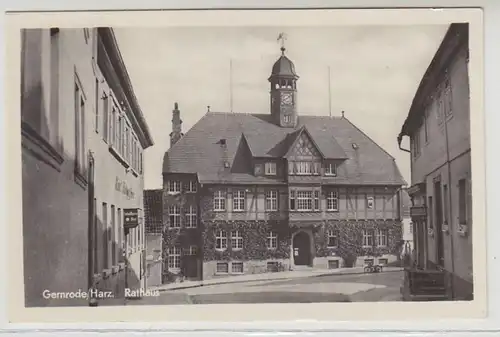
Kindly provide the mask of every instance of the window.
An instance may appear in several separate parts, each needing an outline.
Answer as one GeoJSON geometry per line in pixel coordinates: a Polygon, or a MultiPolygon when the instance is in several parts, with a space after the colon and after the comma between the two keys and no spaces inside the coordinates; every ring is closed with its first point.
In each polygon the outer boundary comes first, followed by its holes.
{"type": "Polygon", "coordinates": [[[328,260],[328,268],[331,269],[338,269],[339,267],[339,260],[328,260]]]}
{"type": "Polygon", "coordinates": [[[336,176],[337,174],[337,164],[333,163],[327,163],[325,169],[325,175],[332,176],[336,176]]]}
{"type": "Polygon", "coordinates": [[[295,190],[291,190],[290,193],[290,210],[295,210],[296,208],[296,194],[295,190]]]}
{"type": "Polygon", "coordinates": [[[409,225],[409,233],[412,234],[413,234],[413,224],[414,226],[413,222],[410,222],[409,225]]]}
{"type": "Polygon", "coordinates": [[[467,194],[466,187],[466,181],[465,179],[461,179],[458,184],[459,190],[459,195],[458,197],[459,203],[458,207],[459,211],[459,225],[463,225],[467,224],[467,211],[466,192],[467,194]]]}
{"type": "Polygon", "coordinates": [[[124,139],[123,146],[122,155],[125,160],[129,161],[129,155],[128,157],[129,149],[129,129],[127,124],[124,129],[124,139]]]}
{"type": "Polygon", "coordinates": [[[266,163],[265,164],[265,174],[268,175],[276,175],[277,173],[277,167],[276,163],[270,162],[266,163]]]}
{"type": "Polygon", "coordinates": [[[426,144],[429,140],[428,135],[429,137],[429,133],[428,130],[429,126],[430,110],[428,105],[425,109],[424,122],[424,136],[425,142],[426,144]]]}
{"type": "Polygon", "coordinates": [[[374,198],[372,197],[367,197],[367,209],[374,209],[374,198]]]}
{"type": "Polygon", "coordinates": [[[241,250],[243,247],[243,238],[241,235],[240,231],[236,230],[232,231],[231,232],[231,244],[232,250],[241,250]]]}
{"type": "Polygon", "coordinates": [[[327,195],[327,210],[330,211],[338,211],[338,192],[336,191],[329,191],[327,195]]]}
{"type": "Polygon", "coordinates": [[[414,133],[412,138],[411,139],[411,144],[413,156],[415,157],[419,156],[420,152],[420,130],[416,130],[414,133]]]}
{"type": "Polygon", "coordinates": [[[445,224],[449,223],[448,222],[448,207],[449,209],[448,202],[448,187],[445,183],[445,185],[443,185],[443,197],[442,195],[443,201],[443,212],[444,214],[443,219],[445,224]]]}
{"type": "Polygon", "coordinates": [[[192,256],[197,255],[198,251],[197,248],[198,247],[194,245],[190,245],[187,251],[187,255],[191,255],[192,256]]]}
{"type": "Polygon", "coordinates": [[[118,238],[118,244],[117,242],[118,248],[118,256],[119,262],[123,262],[123,252],[125,248],[124,245],[124,241],[123,237],[124,233],[124,230],[122,222],[122,215],[121,210],[122,209],[118,208],[117,213],[117,218],[118,238]]]}
{"type": "Polygon", "coordinates": [[[270,261],[272,262],[267,262],[267,272],[277,272],[278,270],[278,262],[274,261],[270,261]]]}
{"type": "Polygon", "coordinates": [[[118,136],[117,138],[118,132],[116,122],[118,117],[115,105],[113,104],[111,111],[111,115],[108,117],[110,118],[109,123],[109,144],[113,146],[119,150],[118,136]]]}
{"type": "Polygon", "coordinates": [[[99,250],[98,244],[99,240],[99,237],[98,239],[100,229],[98,227],[98,223],[99,223],[98,219],[97,204],[97,200],[94,198],[93,204],[94,220],[92,228],[93,233],[92,234],[92,246],[93,256],[92,263],[93,261],[93,266],[92,270],[94,274],[98,274],[99,272],[98,266],[99,262],[98,260],[99,250]]]}
{"type": "Polygon", "coordinates": [[[221,230],[217,232],[216,237],[216,249],[219,250],[226,250],[227,248],[227,232],[223,230],[221,230]]]}
{"type": "Polygon", "coordinates": [[[284,115],[284,118],[283,116],[284,123],[289,123],[291,119],[289,115],[284,115]]]}
{"type": "Polygon", "coordinates": [[[218,262],[216,266],[216,272],[219,273],[228,273],[228,263],[226,262],[218,262]]]}
{"type": "Polygon", "coordinates": [[[314,191],[314,210],[319,210],[320,208],[320,201],[319,203],[320,192],[318,191],[314,191]]]}
{"type": "Polygon", "coordinates": [[[115,125],[114,130],[115,128],[115,133],[114,135],[116,147],[119,153],[123,155],[124,149],[124,139],[123,135],[124,123],[124,119],[121,115],[120,116],[116,107],[113,107],[114,110],[113,115],[113,122],[115,125]]]}
{"type": "Polygon", "coordinates": [[[312,191],[298,191],[296,192],[297,198],[297,210],[300,211],[308,211],[312,210],[312,191]]]}
{"type": "Polygon", "coordinates": [[[234,191],[233,198],[233,211],[244,211],[245,209],[245,191],[243,190],[236,190],[238,191],[234,191]]]}
{"type": "Polygon", "coordinates": [[[386,258],[379,258],[378,261],[379,264],[382,265],[387,265],[388,261],[388,259],[386,258]]]}
{"type": "Polygon", "coordinates": [[[214,210],[217,211],[225,211],[226,201],[225,192],[221,190],[219,190],[214,192],[214,210]]]}
{"type": "Polygon", "coordinates": [[[107,203],[102,203],[102,220],[103,232],[102,230],[103,236],[102,242],[103,246],[103,269],[108,269],[109,267],[108,252],[108,243],[109,239],[108,238],[109,234],[108,229],[108,224],[107,203]]]}
{"type": "Polygon", "coordinates": [[[278,245],[278,240],[277,233],[272,231],[270,232],[269,233],[267,239],[267,248],[270,249],[276,249],[278,245]]]}
{"type": "Polygon", "coordinates": [[[196,193],[197,191],[197,182],[195,181],[190,181],[186,183],[186,192],[191,193],[196,193]]]}
{"type": "Polygon", "coordinates": [[[188,228],[196,228],[197,226],[197,210],[195,206],[189,206],[189,207],[185,209],[185,227],[188,228]]]}
{"type": "Polygon", "coordinates": [[[181,255],[181,248],[176,246],[168,248],[168,269],[180,269],[181,255]]]}
{"type": "Polygon", "coordinates": [[[140,167],[139,165],[140,172],[138,173],[142,174],[143,172],[143,155],[141,150],[140,155],[140,167]]]}
{"type": "Polygon", "coordinates": [[[383,247],[387,246],[388,240],[388,231],[385,229],[377,229],[376,234],[376,236],[377,246],[382,247],[383,247]]]}
{"type": "Polygon", "coordinates": [[[338,247],[338,231],[336,230],[328,230],[327,234],[328,236],[328,245],[326,245],[330,248],[338,247]]]}
{"type": "Polygon", "coordinates": [[[265,200],[265,205],[266,211],[277,211],[278,205],[278,192],[275,190],[269,190],[271,191],[266,191],[265,200]]]}
{"type": "Polygon", "coordinates": [[[95,132],[98,133],[99,133],[99,112],[100,108],[99,89],[99,81],[96,77],[95,84],[95,132]]]}
{"type": "Polygon", "coordinates": [[[307,175],[312,173],[311,166],[312,163],[308,162],[296,162],[296,173],[299,175],[307,175]]]}
{"type": "Polygon", "coordinates": [[[84,176],[85,158],[85,138],[86,140],[85,131],[85,98],[79,82],[78,78],[76,78],[75,87],[75,171],[79,174],[84,176]]]}
{"type": "Polygon", "coordinates": [[[450,117],[453,113],[452,104],[452,93],[450,80],[449,76],[446,76],[444,88],[444,112],[446,117],[450,117]]]}
{"type": "Polygon", "coordinates": [[[115,206],[111,204],[111,210],[110,208],[111,214],[111,233],[110,238],[111,246],[110,244],[111,252],[111,261],[112,259],[111,265],[116,267],[117,263],[117,248],[116,241],[117,243],[116,234],[117,233],[116,226],[116,219],[115,206]]]}
{"type": "Polygon", "coordinates": [[[231,265],[231,269],[232,273],[243,273],[243,262],[232,262],[231,265]]]}
{"type": "Polygon", "coordinates": [[[109,102],[108,97],[105,92],[102,92],[102,103],[103,121],[103,125],[102,129],[103,133],[103,137],[104,141],[109,142],[109,117],[110,119],[109,112],[109,102]]]}
{"type": "Polygon", "coordinates": [[[429,196],[428,199],[428,216],[429,228],[433,228],[433,222],[434,218],[433,209],[433,200],[432,196],[429,196]]]}
{"type": "Polygon", "coordinates": [[[373,234],[371,230],[366,230],[366,229],[362,231],[363,237],[363,246],[366,247],[372,247],[373,245],[373,234]]]}
{"type": "Polygon", "coordinates": [[[170,227],[173,228],[180,228],[181,226],[181,222],[180,207],[176,205],[173,205],[169,207],[169,211],[170,227]]]}
{"type": "Polygon", "coordinates": [[[181,191],[181,182],[179,181],[175,181],[172,180],[168,181],[168,192],[172,194],[175,193],[180,193],[181,191]]]}

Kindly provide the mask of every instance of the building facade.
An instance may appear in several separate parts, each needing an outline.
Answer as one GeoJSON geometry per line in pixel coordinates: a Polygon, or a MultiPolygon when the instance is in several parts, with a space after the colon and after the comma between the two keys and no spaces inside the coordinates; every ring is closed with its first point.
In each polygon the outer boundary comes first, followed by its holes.
{"type": "MultiPolygon", "coordinates": [[[[141,286],[143,264],[141,256],[144,245],[144,225],[124,230],[124,209],[142,209],[143,171],[142,162],[143,150],[152,145],[150,134],[134,95],[112,30],[108,28],[90,29],[51,29],[23,29],[22,36],[21,100],[23,175],[23,229],[25,292],[26,306],[88,305],[88,299],[54,299],[43,292],[76,292],[91,289],[114,292],[116,298],[123,297],[125,287],[136,288],[141,286]]],[[[103,298],[98,298],[98,302],[106,303],[103,298]]]]}
{"type": "Polygon", "coordinates": [[[408,136],[410,140],[411,172],[412,185],[408,190],[412,200],[411,214],[416,252],[415,257],[416,268],[427,270],[437,269],[445,272],[447,296],[454,299],[471,299],[473,291],[472,240],[472,217],[471,180],[469,79],[468,72],[468,24],[452,24],[445,36],[422,80],[415,96],[409,113],[399,137],[400,144],[403,137],[408,136]]]}
{"type": "Polygon", "coordinates": [[[184,136],[179,126],[180,114],[178,104],[174,106],[170,149],[166,152],[163,165],[164,281],[169,281],[179,276],[198,279],[204,279],[234,274],[260,273],[310,267],[325,268],[347,267],[371,262],[388,263],[397,259],[402,239],[400,189],[404,182],[393,158],[345,117],[300,116],[298,106],[298,78],[294,65],[288,58],[283,47],[282,54],[273,66],[270,78],[270,114],[254,114],[207,112],[184,136]]]}
{"type": "Polygon", "coordinates": [[[144,212],[146,239],[146,249],[147,253],[146,262],[146,283],[147,287],[160,285],[162,284],[163,266],[162,254],[163,250],[163,206],[162,201],[163,189],[150,189],[144,191],[144,212]]]}

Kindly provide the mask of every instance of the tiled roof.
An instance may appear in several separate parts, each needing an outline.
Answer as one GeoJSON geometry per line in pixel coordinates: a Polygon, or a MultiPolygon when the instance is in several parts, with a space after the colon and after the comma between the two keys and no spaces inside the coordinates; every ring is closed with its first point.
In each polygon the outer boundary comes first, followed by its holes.
{"type": "Polygon", "coordinates": [[[239,162],[250,156],[262,158],[282,158],[299,135],[304,130],[310,135],[318,149],[327,159],[347,159],[339,166],[337,178],[324,178],[325,181],[330,179],[342,184],[368,184],[401,185],[405,183],[392,157],[346,118],[342,117],[314,116],[299,116],[297,128],[283,128],[273,123],[270,114],[253,114],[208,112],[176,143],[165,154],[163,165],[163,173],[197,173],[200,182],[276,183],[278,181],[263,177],[255,177],[249,161],[246,170],[239,162]],[[223,169],[226,160],[230,163],[231,170],[223,169]],[[220,144],[220,139],[225,139],[226,147],[220,144]]]}
{"type": "Polygon", "coordinates": [[[152,233],[157,234],[162,232],[163,223],[162,218],[162,197],[163,189],[153,189],[151,190],[144,190],[144,214],[145,230],[147,234],[152,233]]]}

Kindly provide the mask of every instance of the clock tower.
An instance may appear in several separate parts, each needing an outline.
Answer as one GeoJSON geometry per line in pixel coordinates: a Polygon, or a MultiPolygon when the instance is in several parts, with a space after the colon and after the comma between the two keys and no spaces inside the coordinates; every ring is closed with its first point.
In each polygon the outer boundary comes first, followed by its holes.
{"type": "Polygon", "coordinates": [[[271,103],[271,114],[276,124],[282,127],[288,127],[292,128],[296,127],[298,118],[297,113],[297,88],[296,83],[299,77],[296,74],[293,62],[285,56],[285,49],[282,44],[281,50],[282,54],[273,66],[271,75],[268,79],[271,85],[270,93],[271,103]]]}

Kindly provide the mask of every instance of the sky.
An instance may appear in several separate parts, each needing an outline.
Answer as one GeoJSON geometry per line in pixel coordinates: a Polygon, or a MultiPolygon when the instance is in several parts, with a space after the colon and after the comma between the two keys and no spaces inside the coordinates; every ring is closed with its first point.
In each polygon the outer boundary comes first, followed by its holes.
{"type": "Polygon", "coordinates": [[[269,84],[268,80],[273,64],[281,54],[278,36],[283,31],[287,38],[285,42],[286,54],[294,63],[299,79],[297,83],[298,115],[340,116],[343,110],[347,118],[395,158],[403,177],[410,184],[410,158],[407,152],[399,150],[396,138],[406,117],[418,86],[447,29],[448,25],[377,26],[283,27],[205,27],[129,28],[114,28],[116,37],[136,95],[156,145],[144,151],[145,189],[162,188],[162,163],[164,154],[168,149],[174,103],[178,103],[185,134],[206,112],[209,105],[211,111],[230,112],[232,91],[233,113],[270,113],[269,84]]]}

